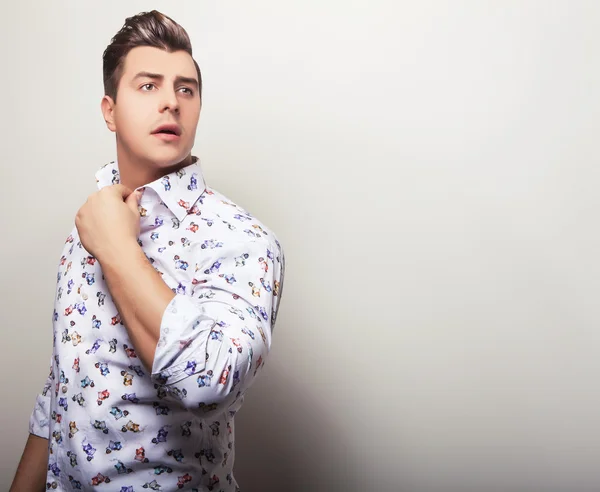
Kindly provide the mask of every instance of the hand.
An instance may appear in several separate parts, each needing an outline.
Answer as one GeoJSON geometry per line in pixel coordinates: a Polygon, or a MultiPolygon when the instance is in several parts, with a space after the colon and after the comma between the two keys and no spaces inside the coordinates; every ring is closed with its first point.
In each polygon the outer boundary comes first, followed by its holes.
{"type": "Polygon", "coordinates": [[[118,254],[119,249],[125,246],[129,246],[132,241],[136,243],[140,232],[140,218],[138,206],[142,191],[135,192],[120,184],[110,186],[107,186],[89,196],[86,202],[78,211],[75,218],[75,222],[81,242],[85,249],[102,263],[102,258],[112,254],[118,254]]]}

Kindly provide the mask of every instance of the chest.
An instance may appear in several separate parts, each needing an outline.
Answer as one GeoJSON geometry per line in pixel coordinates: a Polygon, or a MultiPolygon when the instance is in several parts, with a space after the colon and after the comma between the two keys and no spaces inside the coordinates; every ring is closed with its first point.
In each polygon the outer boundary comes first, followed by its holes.
{"type": "MultiPolygon", "coordinates": [[[[84,342],[87,348],[93,350],[93,346],[87,347],[90,343],[94,344],[98,340],[110,340],[124,336],[125,329],[120,316],[108,289],[101,266],[97,259],[87,252],[81,243],[75,227],[65,243],[58,267],[57,284],[54,315],[55,337],[59,337],[61,342],[75,347],[84,342]]],[[[181,223],[170,216],[142,217],[139,243],[148,260],[173,292],[190,295],[195,270],[197,266],[195,249],[197,245],[190,229],[191,219],[181,223]]]]}

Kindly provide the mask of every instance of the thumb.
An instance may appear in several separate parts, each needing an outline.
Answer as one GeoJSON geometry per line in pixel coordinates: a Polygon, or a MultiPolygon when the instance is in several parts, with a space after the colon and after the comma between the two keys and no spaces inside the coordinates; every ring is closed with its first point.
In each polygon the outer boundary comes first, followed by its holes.
{"type": "Polygon", "coordinates": [[[141,191],[134,191],[126,198],[125,202],[128,207],[133,211],[137,213],[138,213],[138,206],[142,195],[141,191]]]}

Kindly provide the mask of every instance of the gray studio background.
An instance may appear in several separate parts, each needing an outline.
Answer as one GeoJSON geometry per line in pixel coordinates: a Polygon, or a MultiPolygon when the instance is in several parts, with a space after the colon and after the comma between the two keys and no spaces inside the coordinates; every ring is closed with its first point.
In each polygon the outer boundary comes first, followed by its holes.
{"type": "Polygon", "coordinates": [[[46,377],[52,342],[51,322],[58,257],[77,210],[95,188],[94,171],[115,157],[113,135],[106,129],[99,108],[102,92],[101,53],[127,16],[156,7],[182,24],[189,32],[205,80],[204,101],[194,153],[200,157],[209,184],[252,212],[278,233],[287,254],[286,284],[271,356],[238,417],[236,475],[243,492],[583,492],[600,490],[600,257],[600,166],[598,140],[600,64],[600,3],[592,1],[306,1],[47,2],[27,1],[2,3],[1,68],[1,308],[0,490],[7,490],[26,439],[29,413],[46,377]]]}

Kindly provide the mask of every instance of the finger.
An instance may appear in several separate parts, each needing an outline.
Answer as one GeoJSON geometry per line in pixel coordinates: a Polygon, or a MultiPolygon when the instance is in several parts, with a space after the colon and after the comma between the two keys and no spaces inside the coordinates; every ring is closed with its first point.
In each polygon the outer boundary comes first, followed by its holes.
{"type": "Polygon", "coordinates": [[[137,215],[141,212],[140,211],[138,207],[138,202],[133,195],[129,195],[125,201],[125,205],[127,205],[127,208],[133,212],[137,215]]]}
{"type": "Polygon", "coordinates": [[[133,191],[129,188],[121,184],[114,184],[116,185],[112,185],[112,189],[114,189],[116,193],[119,193],[123,199],[124,199],[131,195],[133,191]]]}
{"type": "Polygon", "coordinates": [[[125,200],[125,204],[133,211],[137,213],[139,212],[138,207],[141,196],[141,193],[137,192],[132,192],[125,200]]]}

